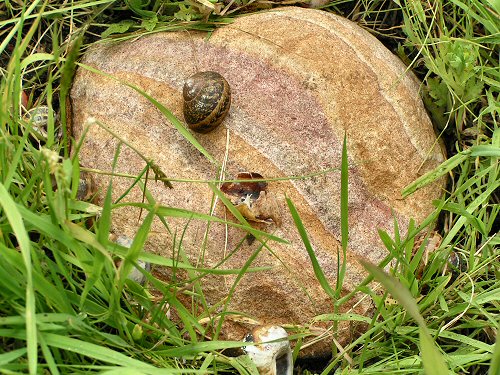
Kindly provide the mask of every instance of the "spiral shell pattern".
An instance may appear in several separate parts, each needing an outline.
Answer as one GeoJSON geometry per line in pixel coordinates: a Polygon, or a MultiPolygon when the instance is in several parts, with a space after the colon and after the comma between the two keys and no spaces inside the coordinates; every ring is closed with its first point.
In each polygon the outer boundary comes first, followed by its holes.
{"type": "Polygon", "coordinates": [[[231,102],[231,93],[229,84],[223,76],[216,72],[210,71],[205,71],[194,74],[186,80],[183,90],[183,94],[184,104],[183,108],[185,120],[191,130],[201,133],[207,133],[213,130],[223,121],[229,110],[231,102]]]}

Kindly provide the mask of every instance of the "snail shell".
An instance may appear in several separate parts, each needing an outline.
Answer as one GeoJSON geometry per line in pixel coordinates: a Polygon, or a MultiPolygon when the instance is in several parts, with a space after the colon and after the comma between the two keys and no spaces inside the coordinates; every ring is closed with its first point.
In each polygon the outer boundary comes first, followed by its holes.
{"type": "Polygon", "coordinates": [[[229,84],[223,76],[216,72],[210,71],[205,71],[194,74],[186,80],[183,90],[184,108],[184,118],[191,130],[201,133],[207,133],[215,129],[223,120],[229,111],[231,100],[231,93],[229,84]]]}
{"type": "Polygon", "coordinates": [[[293,364],[292,353],[288,339],[288,335],[285,329],[279,326],[267,325],[256,327],[242,340],[253,344],[243,347],[243,351],[247,354],[254,363],[257,368],[260,375],[293,375],[293,364]]]}
{"type": "MultiPolygon", "coordinates": [[[[37,140],[41,141],[46,142],[48,137],[48,123],[50,116],[52,116],[56,125],[58,125],[59,121],[59,117],[57,113],[52,109],[44,105],[43,105],[32,108],[25,113],[23,117],[24,121],[31,123],[32,129],[32,134],[37,140]]],[[[62,130],[59,125],[56,129],[55,137],[57,141],[61,140],[62,136],[62,130]]]]}

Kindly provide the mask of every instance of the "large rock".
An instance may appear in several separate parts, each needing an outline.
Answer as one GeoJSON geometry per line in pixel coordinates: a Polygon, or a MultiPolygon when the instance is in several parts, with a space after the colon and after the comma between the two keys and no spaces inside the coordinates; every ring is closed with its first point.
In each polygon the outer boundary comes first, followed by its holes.
{"type": "MultiPolygon", "coordinates": [[[[401,189],[444,159],[427,115],[418,94],[419,82],[376,38],[346,19],[321,11],[288,7],[283,9],[239,18],[233,23],[216,30],[207,40],[207,34],[194,32],[157,33],[118,43],[97,44],[86,53],[84,63],[143,89],[182,119],[182,89],[185,79],[196,71],[216,70],[226,77],[232,88],[232,108],[222,126],[207,135],[194,134],[203,147],[221,164],[227,155],[225,177],[230,178],[243,171],[257,172],[266,177],[304,176],[329,169],[336,169],[315,177],[269,182],[268,192],[279,199],[281,226],[260,223],[253,226],[288,240],[289,245],[270,241],[251,266],[271,266],[272,270],[244,275],[227,310],[242,312],[265,324],[308,324],[315,315],[333,312],[332,303],[316,280],[310,260],[284,201],[285,194],[294,202],[307,229],[319,263],[334,287],[337,273],[337,255],[340,251],[340,171],[342,140],[346,131],[350,166],[349,183],[349,222],[350,234],[343,294],[348,293],[364,279],[365,273],[357,261],[360,257],[377,264],[387,253],[379,238],[377,229],[393,232],[393,221],[396,216],[402,231],[406,230],[410,217],[420,221],[432,211],[431,201],[440,197],[442,186],[437,184],[426,188],[405,199],[401,197],[401,189]]],[[[213,180],[219,177],[219,171],[166,120],[156,107],[133,90],[115,80],[80,68],[77,73],[72,92],[74,134],[78,140],[90,117],[97,119],[155,163],[171,178],[190,180],[213,180]]],[[[242,230],[206,222],[167,218],[168,230],[157,220],[148,242],[148,250],[169,257],[176,256],[180,245],[194,264],[203,267],[240,268],[260,246],[259,241],[243,241],[235,252],[246,233],[242,230]]],[[[146,184],[156,200],[163,205],[210,213],[214,195],[207,183],[173,182],[173,190],[151,180],[146,184]]],[[[80,155],[82,165],[110,172],[118,140],[94,123],[86,136],[80,155]]],[[[201,282],[207,303],[211,306],[224,301],[237,276],[206,276],[201,282]]],[[[114,211],[113,228],[117,234],[133,236],[137,228],[139,209],[122,208],[114,211]]],[[[123,147],[115,172],[137,175],[146,165],[131,148],[123,147]]],[[[358,296],[342,307],[342,311],[366,312],[371,307],[369,299],[358,296]]],[[[224,337],[240,339],[247,327],[239,325],[234,317],[225,324],[224,337]]],[[[119,197],[134,181],[128,178],[114,178],[114,197],[119,197]]],[[[337,339],[343,343],[351,336],[352,326],[341,323],[337,339]]],[[[213,215],[235,221],[218,200],[213,215]]],[[[135,186],[126,197],[126,201],[142,201],[142,192],[135,186]]],[[[324,344],[309,348],[309,353],[327,353],[331,340],[327,339],[324,344]]],[[[105,186],[107,179],[96,175],[100,187],[105,186]]]]}

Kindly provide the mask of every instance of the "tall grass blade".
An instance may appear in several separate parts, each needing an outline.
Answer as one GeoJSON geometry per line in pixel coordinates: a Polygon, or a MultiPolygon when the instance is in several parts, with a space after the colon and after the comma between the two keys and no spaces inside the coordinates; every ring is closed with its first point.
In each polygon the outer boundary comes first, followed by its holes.
{"type": "MultiPolygon", "coordinates": [[[[157,214],[160,216],[181,218],[190,219],[194,219],[225,224],[247,231],[257,238],[266,238],[281,243],[289,243],[286,240],[261,230],[255,229],[248,224],[240,224],[213,216],[188,210],[162,206],[157,208],[157,214]]],[[[221,200],[226,199],[225,204],[227,203],[227,207],[231,207],[231,203],[223,195],[220,195],[221,200]]],[[[235,209],[235,213],[241,214],[235,209]]],[[[140,206],[136,204],[132,204],[135,206],[140,206]]]]}
{"type": "Polygon", "coordinates": [[[25,266],[26,288],[25,316],[26,324],[26,334],[29,374],[37,374],[38,351],[37,336],[37,329],[36,312],[34,288],[32,274],[31,251],[30,241],[21,215],[18,210],[16,205],[3,184],[0,183],[0,206],[2,207],[16,237],[21,251],[25,266]]]}
{"type": "MultiPolygon", "coordinates": [[[[11,40],[16,32],[23,27],[25,19],[28,19],[33,12],[38,6],[41,0],[34,0],[26,10],[26,7],[22,13],[21,11],[21,17],[16,19],[15,25],[4,39],[0,45],[0,55],[3,53],[8,44],[11,40]]],[[[41,14],[37,14],[30,17],[34,17],[41,18],[41,14]]],[[[4,22],[0,22],[0,27],[3,27],[4,22]]],[[[37,21],[35,24],[39,22],[37,21]]],[[[7,95],[7,93],[4,94],[7,95]]]]}
{"type": "MultiPolygon", "coordinates": [[[[493,193],[500,187],[500,180],[497,180],[490,184],[490,185],[481,195],[477,196],[473,202],[467,207],[467,213],[472,214],[482,205],[486,203],[490,198],[493,193]]],[[[444,238],[441,246],[445,246],[452,242],[455,237],[460,230],[466,223],[468,219],[466,216],[461,216],[452,227],[444,238]]]]}
{"type": "Polygon", "coordinates": [[[60,114],[61,127],[63,131],[63,141],[66,143],[64,148],[67,158],[69,149],[68,144],[69,141],[67,135],[67,111],[70,109],[66,107],[68,96],[76,69],[76,61],[79,55],[81,46],[83,39],[83,35],[79,34],[73,42],[65,61],[61,69],[61,79],[59,100],[60,114]]]}
{"type": "Polygon", "coordinates": [[[126,355],[103,346],[61,335],[52,333],[44,333],[43,336],[47,345],[56,348],[77,353],[80,355],[86,356],[94,360],[102,361],[116,365],[132,367],[139,370],[142,369],[153,369],[153,366],[144,362],[132,358],[126,355]]]}
{"type": "Polygon", "coordinates": [[[403,190],[402,194],[403,198],[408,196],[417,190],[431,183],[440,177],[445,175],[458,166],[464,162],[469,156],[471,152],[470,149],[463,152],[457,154],[450,158],[444,162],[439,166],[433,170],[428,172],[417,179],[403,190]]]}
{"type": "Polygon", "coordinates": [[[401,304],[417,323],[419,327],[419,332],[422,360],[426,375],[447,375],[449,371],[445,361],[435,344],[429,332],[425,322],[419,311],[419,307],[408,290],[395,278],[387,274],[380,268],[364,260],[360,260],[361,264],[380,282],[381,282],[388,292],[401,304]]]}
{"type": "Polygon", "coordinates": [[[342,152],[341,177],[341,210],[340,214],[341,218],[341,233],[342,259],[340,259],[340,254],[337,254],[337,270],[336,293],[337,300],[340,297],[346,270],[347,260],[346,261],[349,231],[348,216],[348,170],[347,137],[346,132],[344,136],[342,152]]]}
{"type": "MultiPolygon", "coordinates": [[[[243,266],[242,265],[241,271],[237,276],[232,285],[230,289],[227,293],[226,302],[225,300],[223,312],[227,311],[227,309],[236,290],[237,286],[241,280],[246,274],[251,265],[266,245],[264,241],[257,250],[253,252],[248,258],[243,266]]],[[[224,319],[220,318],[218,323],[216,332],[214,336],[217,339],[222,329],[224,319]]]]}
{"type": "Polygon", "coordinates": [[[51,375],[59,375],[60,373],[51,351],[47,344],[45,342],[43,334],[39,336],[39,343],[43,353],[45,361],[47,364],[48,369],[51,375]]]}
{"type": "Polygon", "coordinates": [[[500,375],[500,332],[497,331],[496,338],[496,342],[494,351],[492,355],[492,358],[490,366],[488,373],[488,375],[500,375]]]}
{"type": "Polygon", "coordinates": [[[139,88],[132,84],[119,79],[110,74],[106,73],[87,65],[79,63],[79,66],[92,72],[114,80],[132,89],[152,103],[171,123],[188,142],[189,142],[197,149],[212,163],[218,166],[219,164],[216,160],[199,142],[179,120],[175,117],[171,111],[151,96],[139,88]]]}
{"type": "Polygon", "coordinates": [[[163,356],[174,357],[180,357],[187,356],[196,355],[202,352],[214,351],[217,350],[233,348],[239,348],[249,344],[242,341],[221,341],[212,341],[198,342],[178,347],[175,347],[163,350],[160,350],[156,353],[163,356]]]}
{"type": "Polygon", "coordinates": [[[9,363],[14,361],[19,358],[23,356],[27,353],[27,349],[25,348],[21,348],[19,349],[11,350],[11,351],[4,353],[0,354],[0,366],[3,366],[9,363]]]}
{"type": "MultiPolygon", "coordinates": [[[[470,6],[470,3],[475,3],[479,8],[483,8],[483,5],[479,2],[472,1],[470,2],[464,2],[456,0],[451,0],[449,1],[461,8],[466,12],[467,12],[468,16],[473,18],[480,23],[493,35],[500,33],[500,24],[493,14],[485,12],[481,14],[476,13],[474,8],[470,6]]],[[[498,1],[495,8],[499,8],[498,1]]]]}
{"type": "Polygon", "coordinates": [[[118,280],[117,291],[119,295],[122,292],[125,281],[127,277],[131,272],[134,267],[139,255],[143,248],[149,234],[153,220],[156,214],[154,208],[150,210],[150,211],[144,220],[142,224],[138,230],[130,247],[124,259],[119,268],[119,278],[118,280]]]}
{"type": "MultiPolygon", "coordinates": [[[[104,201],[101,217],[98,223],[97,238],[98,242],[103,246],[107,244],[111,226],[112,189],[113,185],[113,179],[111,178],[109,182],[104,201]]],[[[98,251],[94,253],[94,260],[92,270],[85,284],[85,286],[80,299],[80,309],[84,305],[87,297],[94,285],[99,281],[103,270],[106,258],[102,251],[98,251]]],[[[121,149],[121,143],[119,143],[116,149],[113,162],[113,169],[115,168],[121,149]]],[[[117,304],[116,299],[113,303],[117,304]]],[[[116,296],[116,293],[111,294],[116,296]]]]}
{"type": "Polygon", "coordinates": [[[308,237],[306,230],[300,217],[291,199],[285,198],[295,224],[303,242],[312,264],[315,275],[318,281],[323,289],[331,298],[333,302],[337,300],[336,293],[330,285],[318,261],[311,243],[308,237]]]}

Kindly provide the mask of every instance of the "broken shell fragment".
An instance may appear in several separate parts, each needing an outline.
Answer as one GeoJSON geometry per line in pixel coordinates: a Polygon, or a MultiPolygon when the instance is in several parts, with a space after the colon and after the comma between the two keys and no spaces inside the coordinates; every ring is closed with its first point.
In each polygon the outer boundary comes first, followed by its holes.
{"type": "Polygon", "coordinates": [[[467,260],[465,256],[461,253],[456,251],[452,251],[449,256],[447,264],[450,266],[452,275],[455,278],[462,273],[463,273],[467,272],[468,268],[467,260]]]}
{"type": "Polygon", "coordinates": [[[87,172],[81,172],[79,181],[78,186],[76,198],[82,201],[89,201],[93,197],[94,197],[97,192],[97,187],[93,178],[91,174],[87,172]]]}
{"type": "MultiPolygon", "coordinates": [[[[146,276],[136,267],[134,267],[127,277],[129,279],[141,285],[144,285],[146,281],[146,276]]],[[[151,263],[140,260],[136,261],[138,267],[139,267],[143,269],[148,272],[152,271],[151,270],[151,263]]]]}
{"type": "Polygon", "coordinates": [[[245,342],[253,342],[254,344],[243,347],[244,352],[249,356],[256,366],[260,375],[292,375],[293,371],[293,366],[292,355],[287,332],[280,326],[272,326],[267,325],[254,328],[251,333],[247,334],[244,339],[245,342]]]}
{"type": "Polygon", "coordinates": [[[114,242],[121,246],[128,248],[130,248],[133,242],[130,238],[126,236],[121,235],[114,238],[113,239],[114,242]]]}
{"type": "Polygon", "coordinates": [[[254,179],[257,180],[263,179],[263,176],[258,173],[254,172],[242,172],[237,175],[236,179],[243,181],[231,182],[226,182],[221,186],[221,190],[225,193],[232,196],[241,196],[239,197],[250,195],[255,199],[258,198],[260,192],[267,190],[267,182],[263,181],[250,181],[254,179]]]}
{"type": "MultiPolygon", "coordinates": [[[[132,269],[127,278],[141,285],[144,285],[146,281],[146,276],[137,268],[139,267],[148,272],[152,271],[151,270],[151,263],[143,261],[138,259],[136,262],[137,266],[132,269]]],[[[115,241],[119,245],[125,247],[130,248],[133,242],[132,239],[125,236],[118,236],[115,241]]],[[[117,265],[119,267],[121,263],[121,259],[117,265]]]]}
{"type": "Polygon", "coordinates": [[[281,219],[279,215],[279,207],[275,196],[264,191],[261,191],[258,198],[254,201],[249,194],[239,203],[235,205],[239,212],[247,219],[256,222],[261,222],[269,224],[269,223],[274,222],[277,226],[281,226],[281,219]]]}
{"type": "Polygon", "coordinates": [[[269,223],[273,222],[280,227],[282,223],[279,204],[275,195],[267,191],[268,182],[262,181],[248,181],[254,179],[259,180],[263,178],[260,174],[253,172],[242,172],[237,175],[237,180],[245,180],[240,182],[227,182],[221,185],[221,189],[245,218],[251,221],[258,222],[269,223]]]}

